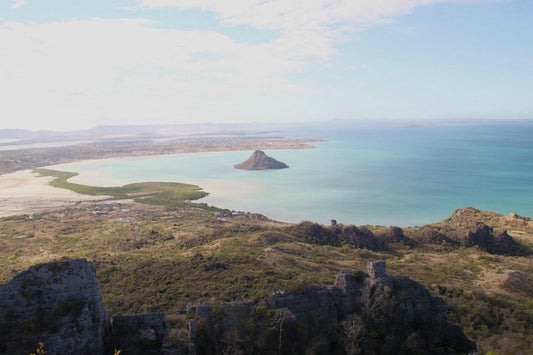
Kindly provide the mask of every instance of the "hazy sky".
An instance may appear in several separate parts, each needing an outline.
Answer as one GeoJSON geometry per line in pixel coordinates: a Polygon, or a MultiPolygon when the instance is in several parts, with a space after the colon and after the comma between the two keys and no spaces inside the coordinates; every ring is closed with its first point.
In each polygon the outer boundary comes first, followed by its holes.
{"type": "Polygon", "coordinates": [[[92,127],[98,124],[133,124],[152,123],[320,121],[337,118],[358,119],[428,119],[457,118],[512,119],[533,118],[533,0],[155,0],[0,0],[0,128],[68,129],[92,127]]]}

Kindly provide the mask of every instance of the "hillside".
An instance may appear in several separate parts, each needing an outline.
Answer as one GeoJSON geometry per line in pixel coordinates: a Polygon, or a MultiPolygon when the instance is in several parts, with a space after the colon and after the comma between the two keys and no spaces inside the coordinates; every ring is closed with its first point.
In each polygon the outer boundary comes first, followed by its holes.
{"type": "Polygon", "coordinates": [[[494,351],[500,354],[525,354],[533,352],[533,345],[530,335],[533,330],[533,261],[530,253],[533,245],[533,222],[527,218],[514,215],[505,216],[472,208],[459,209],[443,221],[425,226],[409,228],[344,225],[340,223],[328,226],[307,222],[292,224],[277,222],[256,214],[225,215],[193,207],[172,207],[111,203],[107,205],[81,204],[77,206],[30,216],[19,216],[0,219],[0,282],[7,282],[16,274],[37,263],[65,258],[84,258],[96,264],[96,276],[106,310],[113,315],[162,311],[169,315],[176,314],[175,322],[180,323],[187,304],[201,299],[216,309],[221,302],[251,299],[258,300],[274,290],[297,291],[312,283],[330,284],[336,273],[342,271],[365,270],[368,261],[385,259],[390,276],[404,275],[419,282],[433,294],[442,297],[449,306],[451,321],[462,327],[468,337],[476,342],[481,351],[494,351]],[[108,212],[104,215],[95,214],[96,210],[108,212]]]}

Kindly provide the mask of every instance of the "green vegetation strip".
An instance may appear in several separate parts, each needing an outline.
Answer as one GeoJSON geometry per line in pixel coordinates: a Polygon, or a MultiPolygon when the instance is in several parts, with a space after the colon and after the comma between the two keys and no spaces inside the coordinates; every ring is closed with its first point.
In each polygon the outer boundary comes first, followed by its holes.
{"type": "MultiPolygon", "coordinates": [[[[209,195],[198,186],[194,185],[170,182],[145,182],[128,184],[120,187],[103,187],[84,185],[72,183],[67,181],[70,178],[78,175],[78,173],[72,172],[65,172],[47,169],[35,169],[34,172],[38,173],[42,176],[51,176],[56,178],[50,182],[51,186],[67,189],[81,194],[92,195],[107,195],[116,198],[132,198],[136,202],[175,207],[180,206],[184,206],[188,200],[196,200],[209,195]]],[[[207,204],[193,204],[199,207],[207,208],[207,204]]]]}

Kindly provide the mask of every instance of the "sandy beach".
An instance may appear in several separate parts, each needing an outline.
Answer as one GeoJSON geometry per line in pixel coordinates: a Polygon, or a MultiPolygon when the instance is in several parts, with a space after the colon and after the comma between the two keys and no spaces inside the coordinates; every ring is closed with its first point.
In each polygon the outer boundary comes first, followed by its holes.
{"type": "Polygon", "coordinates": [[[54,187],[48,184],[54,177],[42,177],[30,170],[24,170],[2,175],[0,175],[0,217],[22,214],[28,214],[35,213],[49,209],[65,206],[69,206],[81,201],[95,201],[108,198],[108,196],[92,196],[79,194],[69,190],[54,187]]]}

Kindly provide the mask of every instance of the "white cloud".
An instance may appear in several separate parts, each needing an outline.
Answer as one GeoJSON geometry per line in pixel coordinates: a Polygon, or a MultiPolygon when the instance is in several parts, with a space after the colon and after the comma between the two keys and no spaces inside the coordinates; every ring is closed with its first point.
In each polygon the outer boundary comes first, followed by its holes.
{"type": "MultiPolygon", "coordinates": [[[[305,57],[314,57],[322,60],[326,60],[336,53],[335,42],[344,39],[355,31],[360,30],[372,25],[390,22],[392,18],[408,13],[417,7],[446,2],[465,3],[470,3],[474,0],[304,0],[156,0],[134,0],[140,7],[149,8],[175,7],[179,9],[195,8],[216,13],[222,23],[229,25],[246,25],[262,30],[275,31],[279,32],[279,40],[287,49],[291,48],[294,55],[305,57]]],[[[476,2],[491,1],[495,0],[477,0],[476,2]]]]}
{"type": "Polygon", "coordinates": [[[13,4],[11,5],[11,9],[15,9],[20,7],[24,5],[25,5],[26,1],[27,0],[13,0],[13,4]]]}
{"type": "Polygon", "coordinates": [[[306,89],[287,83],[283,75],[302,69],[305,64],[291,57],[282,43],[268,43],[260,45],[241,44],[220,33],[205,31],[190,31],[156,28],[153,22],[142,19],[125,19],[115,20],[91,19],[41,24],[10,22],[0,23],[0,96],[3,102],[0,111],[3,123],[41,122],[33,124],[47,127],[49,123],[41,121],[43,117],[50,118],[61,127],[89,126],[105,119],[108,123],[119,122],[141,123],[147,120],[163,121],[205,119],[216,117],[231,119],[239,111],[235,109],[249,103],[239,101],[251,93],[300,91],[306,89]]]}
{"type": "MultiPolygon", "coordinates": [[[[94,19],[47,23],[0,22],[0,88],[2,125],[9,124],[14,127],[66,128],[85,127],[101,123],[133,123],[186,121],[283,119],[282,114],[314,114],[319,103],[308,98],[317,91],[288,82],[287,75],[303,70],[316,62],[324,63],[337,54],[336,44],[357,30],[379,23],[384,23],[419,6],[428,5],[447,0],[152,0],[133,0],[141,7],[158,8],[173,6],[181,9],[194,8],[215,12],[223,23],[230,25],[246,25],[277,34],[273,40],[258,44],[239,43],[230,37],[213,31],[188,31],[158,27],[157,23],[144,19],[94,19]]],[[[12,5],[21,6],[25,1],[19,0],[12,5]]]]}

